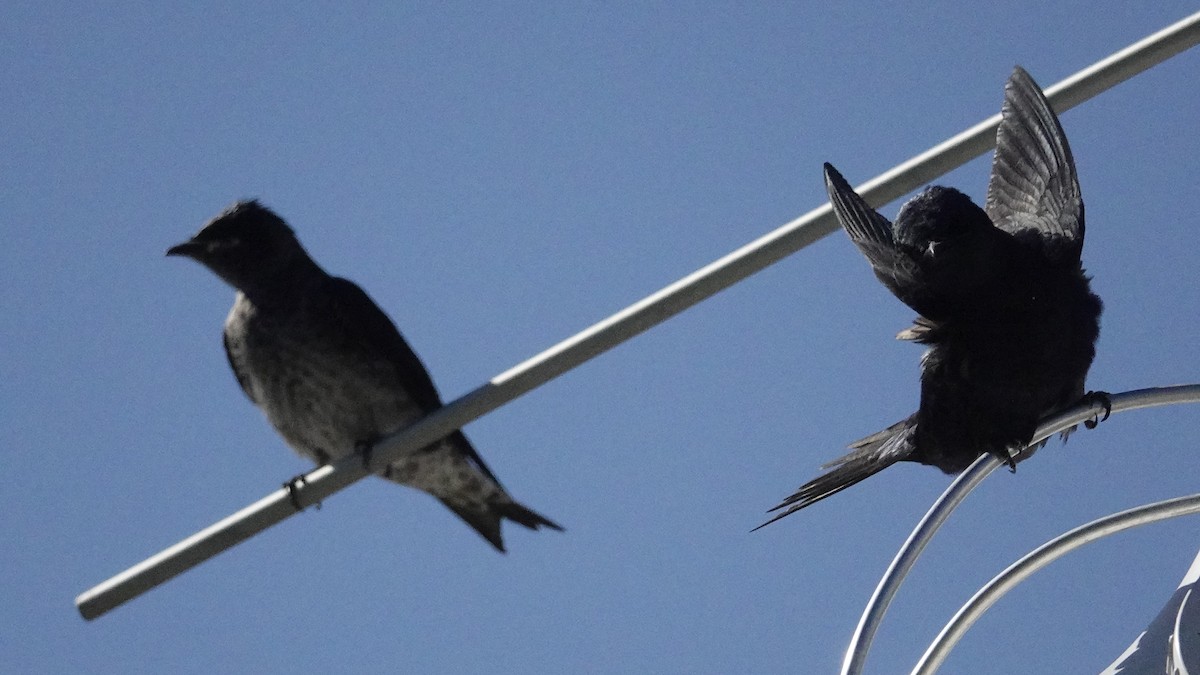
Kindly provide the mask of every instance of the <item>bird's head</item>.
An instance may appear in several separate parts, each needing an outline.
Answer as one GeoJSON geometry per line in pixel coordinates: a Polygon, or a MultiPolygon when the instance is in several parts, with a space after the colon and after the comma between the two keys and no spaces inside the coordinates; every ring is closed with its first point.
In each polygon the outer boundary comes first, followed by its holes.
{"type": "Polygon", "coordinates": [[[897,244],[906,247],[916,258],[926,280],[939,286],[943,293],[969,296],[982,284],[989,283],[1004,268],[1006,248],[1003,241],[1007,235],[994,227],[987,213],[962,192],[949,187],[933,186],[927,188],[903,206],[895,222],[893,234],[897,244]]]}
{"type": "Polygon", "coordinates": [[[978,206],[966,195],[956,189],[940,186],[930,186],[904,204],[897,217],[894,229],[894,236],[897,243],[925,253],[936,258],[939,253],[964,246],[974,247],[979,236],[994,228],[984,209],[978,206]]]}
{"type": "Polygon", "coordinates": [[[244,291],[268,281],[297,264],[312,263],[289,226],[276,214],[255,200],[246,200],[235,203],[213,219],[190,239],[168,249],[167,255],[189,257],[203,264],[228,283],[244,291]]]}

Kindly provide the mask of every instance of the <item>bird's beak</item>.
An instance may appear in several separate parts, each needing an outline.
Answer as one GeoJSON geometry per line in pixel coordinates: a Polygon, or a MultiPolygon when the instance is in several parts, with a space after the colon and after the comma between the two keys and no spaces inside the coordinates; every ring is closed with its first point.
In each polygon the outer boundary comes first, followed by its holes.
{"type": "Polygon", "coordinates": [[[195,240],[189,240],[168,248],[166,256],[177,256],[194,257],[195,253],[199,251],[201,247],[195,240]]]}

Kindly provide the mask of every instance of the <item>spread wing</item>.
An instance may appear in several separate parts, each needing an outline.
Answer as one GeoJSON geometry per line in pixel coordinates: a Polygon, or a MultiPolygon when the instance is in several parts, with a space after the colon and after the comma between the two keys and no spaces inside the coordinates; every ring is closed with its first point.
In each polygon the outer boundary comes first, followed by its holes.
{"type": "Polygon", "coordinates": [[[1040,235],[1043,252],[1052,259],[1078,262],[1084,237],[1084,209],[1073,157],[1061,125],[1040,89],[1027,72],[1018,66],[1006,84],[1005,95],[985,209],[995,226],[1025,241],[1028,234],[1040,235]]]}
{"type": "Polygon", "coordinates": [[[852,241],[868,260],[878,278],[896,297],[921,314],[936,313],[935,298],[928,297],[929,291],[922,278],[918,261],[903,247],[897,245],[893,237],[892,224],[867,204],[832,165],[825,163],[824,169],[827,191],[838,219],[852,241]]]}

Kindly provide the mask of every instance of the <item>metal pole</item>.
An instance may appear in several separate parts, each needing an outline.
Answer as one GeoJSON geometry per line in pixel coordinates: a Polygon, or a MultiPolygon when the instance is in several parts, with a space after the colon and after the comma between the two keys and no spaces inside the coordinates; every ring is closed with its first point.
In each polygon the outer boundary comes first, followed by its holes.
{"type": "MultiPolygon", "coordinates": [[[[824,205],[773,231],[499,375],[487,383],[383,441],[374,448],[372,467],[381,467],[444,436],[563,373],[662,322],[685,309],[816,241],[838,228],[829,203],[824,205]]],[[[285,497],[281,490],[76,597],[76,605],[85,619],[93,619],[292,514],[279,503],[285,497]]],[[[1061,112],[1195,44],[1200,38],[1200,12],[1126,49],[1051,88],[1050,102],[1061,112]]],[[[864,185],[858,192],[871,203],[878,206],[914,189],[943,172],[966,162],[993,147],[997,115],[864,185]]],[[[367,475],[348,460],[314,471],[296,492],[303,503],[315,502],[367,475]]]]}

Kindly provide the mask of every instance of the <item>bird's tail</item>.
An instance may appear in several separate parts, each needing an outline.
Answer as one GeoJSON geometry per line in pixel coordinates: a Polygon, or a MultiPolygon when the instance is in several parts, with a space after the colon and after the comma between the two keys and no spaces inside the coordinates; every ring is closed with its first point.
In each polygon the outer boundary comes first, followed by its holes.
{"type": "Polygon", "coordinates": [[[913,442],[916,426],[915,415],[851,444],[852,452],[821,467],[830,471],[801,486],[797,491],[768,512],[784,510],[753,530],[756,530],[841,491],[890,466],[896,462],[910,457],[914,450],[913,442]]]}
{"type": "Polygon", "coordinates": [[[532,530],[536,530],[543,527],[563,532],[562,527],[541,515],[510,499],[504,500],[508,496],[502,493],[502,500],[493,501],[485,505],[456,503],[445,499],[439,498],[442,503],[454,512],[498,550],[505,553],[501,530],[502,519],[510,520],[532,530]]]}

